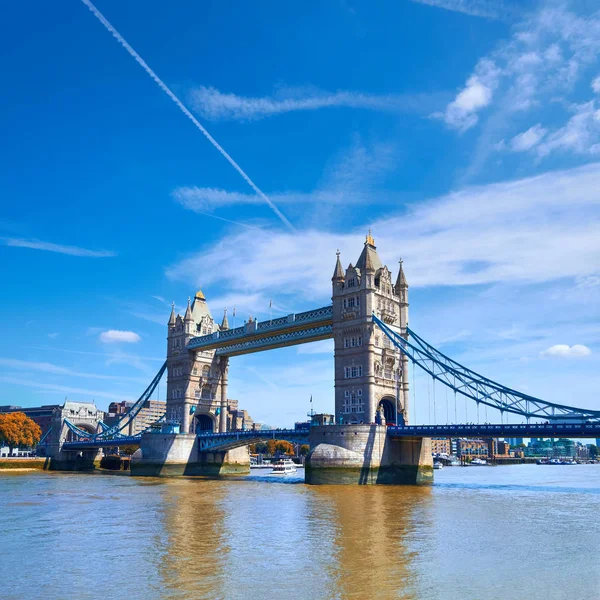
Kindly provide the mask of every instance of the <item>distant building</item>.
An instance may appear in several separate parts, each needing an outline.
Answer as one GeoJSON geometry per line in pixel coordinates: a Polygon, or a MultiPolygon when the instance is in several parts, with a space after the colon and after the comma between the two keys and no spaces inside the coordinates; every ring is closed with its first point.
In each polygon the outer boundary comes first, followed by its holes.
{"type": "Polygon", "coordinates": [[[451,442],[450,438],[431,438],[432,454],[444,454],[449,455],[452,453],[451,442]]]}
{"type": "MultiPolygon", "coordinates": [[[[166,402],[155,400],[147,400],[137,415],[129,424],[123,432],[129,435],[135,435],[147,429],[164,415],[166,410],[166,402]]],[[[130,410],[133,405],[132,402],[123,401],[121,402],[112,402],[109,406],[108,413],[103,420],[107,425],[111,426],[115,424],[130,410]]]]}
{"type": "Polygon", "coordinates": [[[489,450],[488,443],[481,439],[457,439],[457,456],[462,457],[487,457],[489,450]]]}
{"type": "Polygon", "coordinates": [[[510,445],[513,448],[518,446],[523,443],[524,443],[524,438],[507,438],[506,440],[510,445]]]}
{"type": "Polygon", "coordinates": [[[247,410],[243,409],[239,409],[239,400],[228,399],[228,431],[243,431],[260,430],[260,424],[253,421],[247,410]]]}
{"type": "Polygon", "coordinates": [[[8,413],[19,412],[23,413],[34,421],[42,429],[42,436],[47,432],[51,425],[52,419],[52,413],[56,410],[62,407],[59,405],[44,405],[37,407],[23,407],[11,405],[6,406],[0,406],[0,413],[8,413]]]}

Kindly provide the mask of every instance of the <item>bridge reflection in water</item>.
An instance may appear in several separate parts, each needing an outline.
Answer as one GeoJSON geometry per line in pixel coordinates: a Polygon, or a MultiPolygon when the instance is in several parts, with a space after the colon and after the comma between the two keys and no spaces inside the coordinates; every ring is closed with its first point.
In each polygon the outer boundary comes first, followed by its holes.
{"type": "Polygon", "coordinates": [[[412,555],[406,544],[417,511],[425,511],[431,500],[431,488],[393,488],[384,486],[350,487],[327,486],[310,488],[281,480],[274,481],[266,487],[263,482],[204,481],[175,479],[165,481],[164,511],[162,519],[168,551],[158,570],[167,597],[248,599],[272,597],[293,598],[417,598],[412,592],[412,555]]]}

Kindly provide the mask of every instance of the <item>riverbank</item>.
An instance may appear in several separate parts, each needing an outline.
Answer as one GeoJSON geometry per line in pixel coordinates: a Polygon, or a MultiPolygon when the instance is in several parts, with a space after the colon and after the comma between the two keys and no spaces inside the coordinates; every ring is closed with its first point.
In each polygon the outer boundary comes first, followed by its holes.
{"type": "Polygon", "coordinates": [[[0,460],[0,471],[30,471],[43,470],[47,468],[46,464],[47,460],[46,458],[4,458],[0,460]]]}

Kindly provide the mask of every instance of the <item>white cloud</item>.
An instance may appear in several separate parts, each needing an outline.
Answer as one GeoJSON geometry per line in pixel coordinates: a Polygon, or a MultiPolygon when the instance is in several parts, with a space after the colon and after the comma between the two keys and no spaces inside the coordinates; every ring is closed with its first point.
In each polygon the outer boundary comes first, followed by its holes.
{"type": "Polygon", "coordinates": [[[224,93],[212,87],[201,86],[189,92],[189,101],[194,110],[204,118],[210,120],[232,120],[247,121],[256,120],[279,114],[335,107],[345,107],[387,112],[412,112],[423,113],[434,97],[429,95],[397,95],[393,94],[383,95],[374,95],[351,91],[324,92],[310,87],[291,88],[287,87],[280,87],[274,96],[258,97],[241,96],[231,93],[224,93]]]}
{"type": "Polygon", "coordinates": [[[592,90],[596,93],[600,94],[600,75],[599,75],[592,80],[591,84],[592,90]]]}
{"type": "Polygon", "coordinates": [[[510,38],[497,45],[495,49],[477,63],[471,74],[493,91],[493,100],[486,105],[486,119],[482,120],[481,110],[456,109],[453,104],[448,107],[445,117],[450,124],[460,130],[471,127],[480,120],[482,125],[481,132],[473,152],[473,161],[464,175],[468,178],[479,172],[491,154],[499,148],[495,141],[514,135],[515,119],[521,125],[526,118],[535,118],[531,125],[539,120],[540,107],[558,114],[571,98],[581,101],[576,95],[581,87],[576,85],[592,65],[596,65],[600,56],[600,12],[579,15],[568,9],[569,2],[541,3],[541,9],[530,13],[513,28],[510,38]]]}
{"type": "Polygon", "coordinates": [[[53,252],[68,255],[84,257],[113,257],[117,255],[115,252],[102,250],[91,250],[75,246],[57,244],[34,239],[13,238],[3,237],[0,239],[6,246],[27,248],[53,252]]]}
{"type": "Polygon", "coordinates": [[[127,400],[134,400],[132,396],[125,396],[121,394],[108,393],[104,390],[91,390],[83,388],[76,388],[57,384],[41,382],[30,379],[26,379],[4,376],[0,376],[0,381],[5,383],[29,387],[43,391],[62,395],[67,394],[90,396],[94,398],[104,398],[118,401],[127,400]]]}
{"type": "Polygon", "coordinates": [[[101,333],[99,337],[100,341],[104,343],[113,343],[118,342],[131,343],[135,343],[140,342],[141,338],[137,333],[131,331],[113,330],[108,330],[101,333]]]}
{"type": "MultiPolygon", "coordinates": [[[[480,284],[499,282],[544,282],[566,277],[588,277],[597,274],[600,246],[600,163],[565,171],[551,172],[536,177],[466,189],[420,204],[366,225],[371,226],[383,259],[394,271],[399,256],[404,257],[409,284],[419,286],[480,284]]],[[[270,295],[277,292],[293,308],[301,297],[306,301],[326,301],[329,295],[336,248],[341,248],[344,265],[356,261],[365,231],[337,234],[317,229],[312,229],[292,235],[272,231],[260,244],[252,232],[228,235],[199,253],[167,268],[168,277],[207,287],[227,280],[230,293],[270,295]]]]}
{"type": "Polygon", "coordinates": [[[542,125],[538,123],[527,130],[513,137],[510,143],[510,148],[516,152],[522,152],[527,151],[538,145],[545,135],[546,135],[547,131],[542,125]]]}
{"type": "Polygon", "coordinates": [[[540,353],[540,356],[545,357],[577,358],[591,355],[591,351],[587,346],[578,344],[572,346],[560,344],[552,346],[540,353]]]}
{"type": "Polygon", "coordinates": [[[576,105],[571,108],[574,114],[565,125],[548,136],[544,143],[538,146],[538,155],[544,157],[556,150],[571,151],[577,154],[590,155],[600,154],[600,109],[595,101],[576,105]]]}
{"type": "Polygon", "coordinates": [[[477,75],[473,75],[468,80],[464,89],[459,92],[454,101],[449,104],[444,115],[444,119],[449,126],[464,131],[475,125],[478,121],[477,112],[490,104],[492,97],[492,90],[491,86],[485,85],[477,75]]]}
{"type": "MultiPolygon", "coordinates": [[[[321,179],[314,190],[310,192],[289,191],[270,194],[271,198],[278,204],[288,206],[290,211],[306,204],[312,204],[312,211],[302,210],[299,218],[308,219],[323,226],[327,218],[334,216],[339,221],[339,211],[333,212],[335,207],[341,205],[372,203],[375,191],[396,165],[396,153],[393,144],[377,143],[367,146],[357,137],[351,145],[332,160],[325,170],[321,179]]],[[[204,216],[222,208],[236,206],[253,206],[262,203],[257,195],[212,188],[191,187],[178,187],[172,193],[173,199],[186,208],[204,216]]]]}
{"type": "Polygon", "coordinates": [[[50,333],[49,332],[48,337],[52,339],[56,339],[59,335],[59,333],[53,332],[55,333],[50,333]]]}
{"type": "Polygon", "coordinates": [[[147,383],[147,379],[136,378],[132,377],[100,374],[86,372],[82,372],[50,363],[37,361],[28,361],[17,359],[0,358],[0,366],[8,367],[12,370],[20,370],[40,372],[56,375],[62,375],[70,377],[80,377],[88,379],[96,379],[120,381],[127,381],[139,383],[147,383]]]}

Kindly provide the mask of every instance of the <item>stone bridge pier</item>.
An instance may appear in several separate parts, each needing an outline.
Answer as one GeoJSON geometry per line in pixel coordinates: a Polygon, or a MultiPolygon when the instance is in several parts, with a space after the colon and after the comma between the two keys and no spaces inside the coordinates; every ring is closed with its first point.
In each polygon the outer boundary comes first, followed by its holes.
{"type": "Polygon", "coordinates": [[[374,424],[370,425],[357,425],[335,425],[313,426],[310,432],[309,441],[311,449],[306,461],[305,482],[311,484],[379,484],[408,485],[427,484],[433,482],[433,465],[430,438],[412,437],[393,439],[387,436],[387,426],[374,424]]]}
{"type": "Polygon", "coordinates": [[[200,476],[213,477],[231,475],[246,475],[250,473],[249,448],[245,446],[222,452],[200,452],[198,446],[198,439],[196,434],[152,433],[144,433],[142,437],[139,450],[133,455],[131,465],[131,474],[135,476],[200,476]]]}

